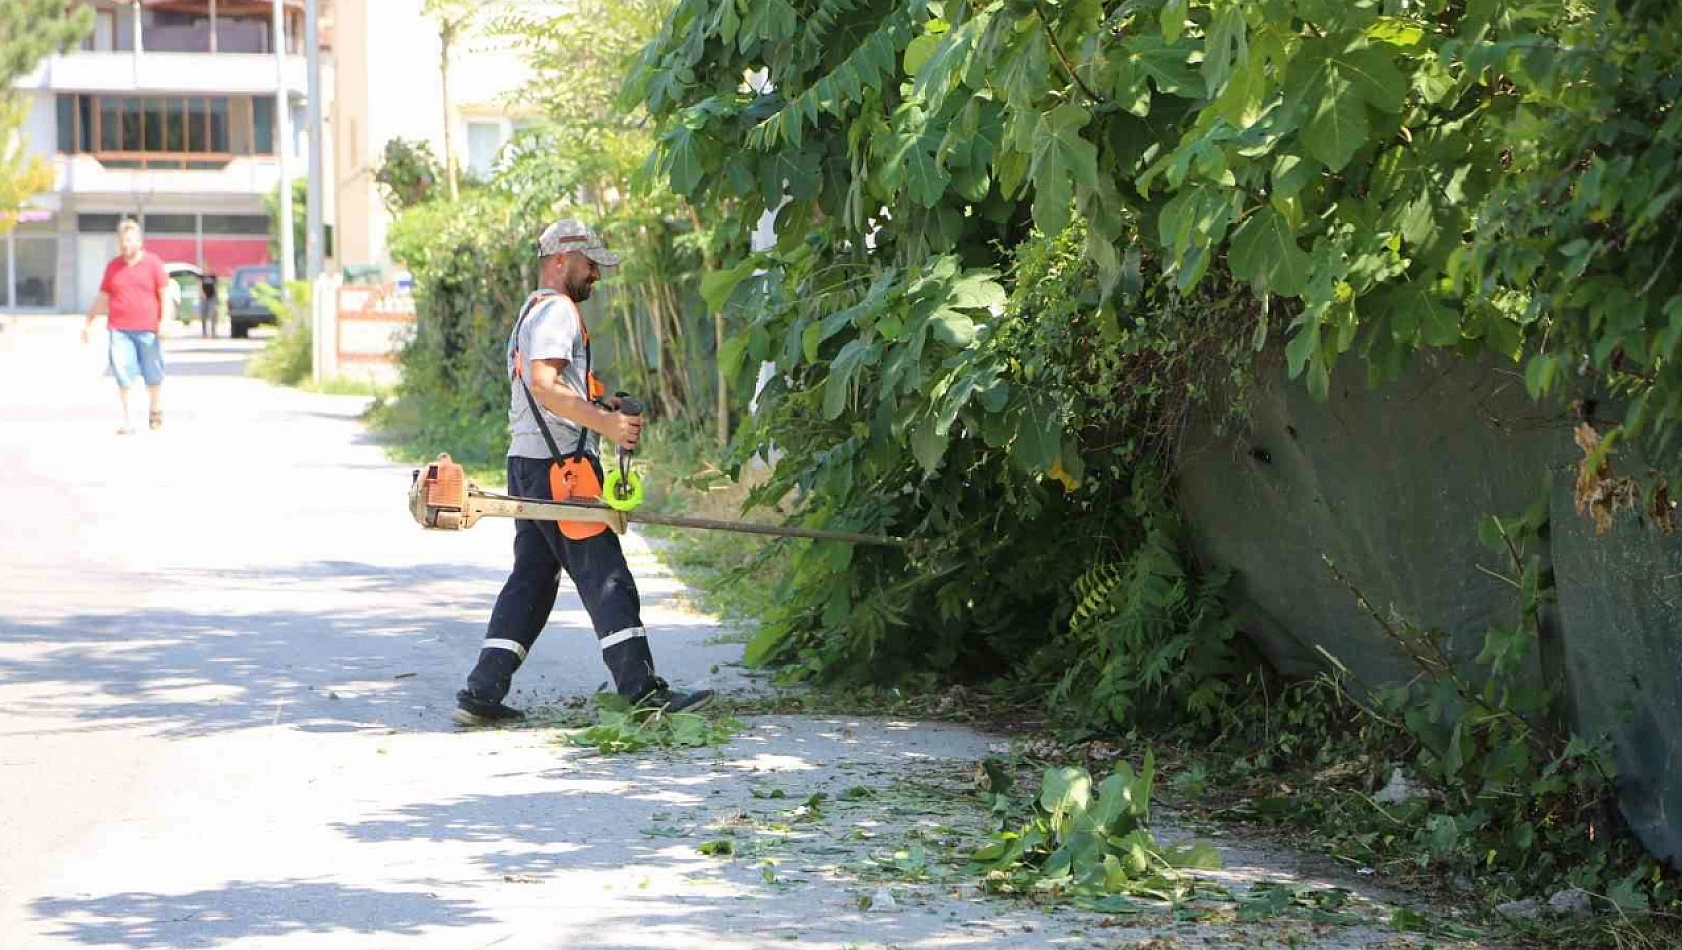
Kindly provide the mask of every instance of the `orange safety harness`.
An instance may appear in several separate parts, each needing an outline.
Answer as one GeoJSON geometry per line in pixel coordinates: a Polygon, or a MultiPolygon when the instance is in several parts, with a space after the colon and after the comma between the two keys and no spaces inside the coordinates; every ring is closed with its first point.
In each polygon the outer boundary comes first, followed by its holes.
{"type": "MultiPolygon", "coordinates": [[[[519,333],[524,321],[537,304],[558,294],[554,290],[543,289],[532,294],[522,308],[514,329],[512,340],[514,364],[512,377],[519,381],[531,411],[553,459],[550,470],[551,497],[557,502],[570,499],[599,500],[602,494],[602,477],[599,462],[586,452],[588,429],[581,425],[578,442],[571,453],[563,455],[523,375],[524,358],[519,348],[519,333]]],[[[586,400],[601,406],[606,387],[592,371],[590,337],[581,311],[573,304],[585,346],[586,400]]],[[[608,528],[603,523],[559,521],[558,525],[563,535],[572,540],[583,540],[598,535],[608,528]]]]}

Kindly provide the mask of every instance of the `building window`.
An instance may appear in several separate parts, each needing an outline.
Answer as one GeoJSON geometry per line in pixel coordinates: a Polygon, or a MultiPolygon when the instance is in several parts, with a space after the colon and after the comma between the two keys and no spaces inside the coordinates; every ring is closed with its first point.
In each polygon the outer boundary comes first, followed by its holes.
{"type": "Polygon", "coordinates": [[[121,167],[216,168],[235,156],[272,154],[273,97],[113,97],[60,95],[57,102],[58,147],[61,154],[91,153],[103,163],[121,163],[121,167]]]}
{"type": "Polygon", "coordinates": [[[126,216],[117,214],[79,214],[77,218],[77,228],[80,233],[114,232],[126,216]]]}
{"type": "Polygon", "coordinates": [[[209,153],[210,115],[208,100],[193,98],[186,100],[186,125],[187,151],[191,153],[209,153]]]}
{"type": "Polygon", "coordinates": [[[118,100],[119,150],[131,153],[140,153],[145,150],[143,130],[143,121],[144,115],[142,107],[143,99],[138,97],[128,97],[118,100]]]}
{"type": "Polygon", "coordinates": [[[211,215],[207,214],[202,216],[202,227],[204,235],[231,236],[259,236],[266,237],[270,232],[270,223],[267,215],[211,215]]]}
{"type": "Polygon", "coordinates": [[[188,121],[188,100],[184,99],[161,100],[165,103],[163,150],[170,154],[183,154],[187,152],[186,129],[188,121]]]}
{"type": "Polygon", "coordinates": [[[207,11],[202,13],[159,10],[145,10],[142,16],[142,45],[146,51],[175,52],[209,52],[211,48],[211,22],[207,11]]]}
{"type": "Polygon", "coordinates": [[[481,179],[487,179],[494,173],[498,153],[502,145],[503,127],[501,121],[471,121],[467,122],[468,170],[474,176],[481,179]]]}
{"type": "Polygon", "coordinates": [[[143,217],[142,225],[145,233],[160,235],[178,235],[195,236],[197,232],[197,222],[195,214],[148,214],[143,217]]]}
{"type": "Polygon", "coordinates": [[[143,101],[143,123],[144,129],[142,151],[150,153],[166,153],[164,137],[165,118],[170,111],[165,99],[148,98],[143,101]]]}
{"type": "Polygon", "coordinates": [[[217,51],[221,53],[272,53],[273,49],[270,43],[270,13],[231,16],[219,13],[216,26],[217,51]]]}
{"type": "Polygon", "coordinates": [[[272,154],[275,129],[274,97],[261,97],[252,100],[253,126],[257,152],[264,154],[272,154]]]}
{"type": "Polygon", "coordinates": [[[115,11],[108,9],[95,9],[95,28],[82,42],[81,49],[87,51],[108,52],[116,49],[116,32],[117,28],[115,11]]]}
{"type": "Polygon", "coordinates": [[[57,122],[57,139],[58,151],[62,154],[76,153],[78,124],[76,113],[77,96],[59,95],[56,102],[57,122]]]}
{"type": "Polygon", "coordinates": [[[230,133],[229,99],[220,98],[208,99],[208,117],[209,153],[231,152],[230,133]]]}
{"type": "MultiPolygon", "coordinates": [[[[112,31],[114,41],[112,47],[115,51],[130,52],[134,50],[135,22],[132,12],[133,8],[128,4],[121,4],[114,9],[112,20],[112,31]]],[[[97,34],[97,19],[96,21],[96,36],[97,34]]]]}
{"type": "Polygon", "coordinates": [[[11,288],[12,304],[18,308],[52,308],[57,306],[56,280],[58,261],[58,240],[56,236],[33,237],[18,235],[11,238],[12,274],[11,288]]]}

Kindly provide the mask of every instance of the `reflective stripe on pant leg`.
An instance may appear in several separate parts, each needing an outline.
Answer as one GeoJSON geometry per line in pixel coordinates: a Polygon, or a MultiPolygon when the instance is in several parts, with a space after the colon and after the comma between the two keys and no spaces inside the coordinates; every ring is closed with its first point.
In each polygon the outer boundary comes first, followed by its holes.
{"type": "Polygon", "coordinates": [[[645,628],[639,626],[624,629],[599,638],[604,661],[613,677],[616,691],[628,700],[639,701],[656,683],[652,657],[645,628]]]}
{"type": "Polygon", "coordinates": [[[633,638],[647,638],[646,629],[642,627],[634,627],[612,633],[599,639],[599,645],[604,652],[612,647],[628,641],[633,638]]]}
{"type": "Polygon", "coordinates": [[[519,660],[523,662],[527,654],[526,648],[517,641],[506,639],[486,639],[482,645],[482,649],[499,649],[514,652],[519,660]]]}

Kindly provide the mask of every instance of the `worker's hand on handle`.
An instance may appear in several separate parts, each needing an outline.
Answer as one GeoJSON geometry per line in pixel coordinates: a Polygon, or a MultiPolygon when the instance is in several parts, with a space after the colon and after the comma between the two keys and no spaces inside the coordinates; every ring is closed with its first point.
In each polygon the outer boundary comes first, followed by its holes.
{"type": "Polygon", "coordinates": [[[602,434],[622,448],[634,449],[640,438],[643,421],[640,415],[627,415],[616,411],[609,414],[602,434]]]}
{"type": "MultiPolygon", "coordinates": [[[[643,419],[644,408],[640,402],[625,392],[618,392],[609,398],[611,406],[620,417],[634,422],[639,438],[643,419]]],[[[628,455],[636,449],[637,440],[625,441],[616,439],[620,449],[621,463],[622,467],[629,462],[628,455]]]]}

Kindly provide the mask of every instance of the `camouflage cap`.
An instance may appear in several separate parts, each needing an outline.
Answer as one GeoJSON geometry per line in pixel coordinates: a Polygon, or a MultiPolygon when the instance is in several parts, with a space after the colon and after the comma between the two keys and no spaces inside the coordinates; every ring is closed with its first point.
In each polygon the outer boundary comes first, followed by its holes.
{"type": "Polygon", "coordinates": [[[610,251],[594,230],[575,218],[565,218],[552,223],[541,234],[538,244],[539,257],[547,257],[574,251],[581,252],[600,266],[609,267],[618,265],[622,259],[620,255],[610,251]]]}

